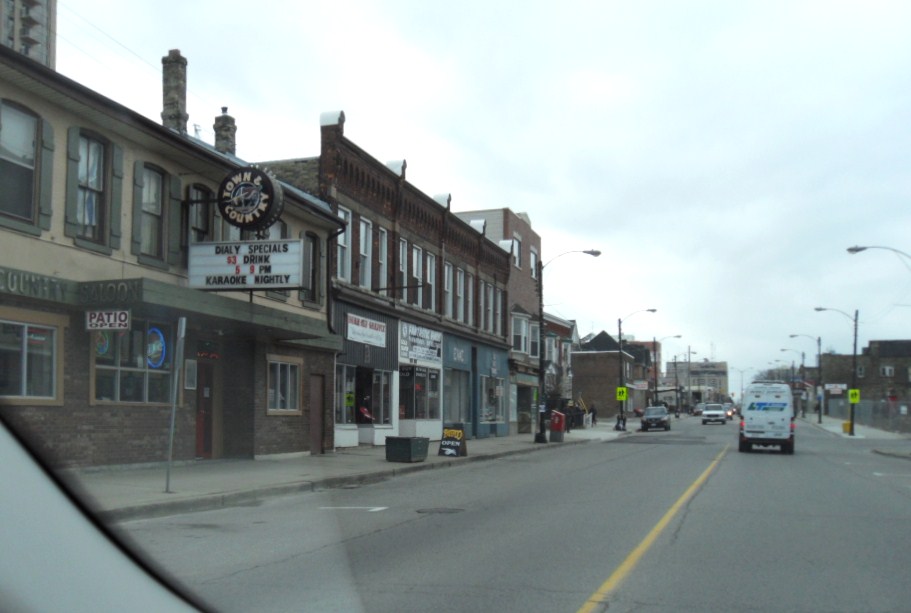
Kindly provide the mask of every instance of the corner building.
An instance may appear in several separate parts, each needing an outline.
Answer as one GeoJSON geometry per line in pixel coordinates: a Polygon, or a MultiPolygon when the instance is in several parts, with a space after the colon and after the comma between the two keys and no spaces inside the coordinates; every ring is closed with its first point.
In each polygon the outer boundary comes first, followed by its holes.
{"type": "Polygon", "coordinates": [[[325,113],[321,119],[321,151],[319,157],[264,162],[283,180],[326,201],[347,228],[336,236],[332,265],[331,328],[343,337],[343,349],[337,358],[334,401],[334,438],[336,447],[385,444],[385,436],[422,436],[439,441],[444,424],[461,423],[469,437],[506,436],[509,432],[507,402],[509,370],[505,305],[511,255],[450,211],[450,195],[430,197],[407,182],[405,160],[383,164],[344,136],[345,114],[340,112],[325,113]]]}
{"type": "Polygon", "coordinates": [[[331,236],[345,227],[328,203],[285,184],[281,217],[255,235],[228,224],[214,204],[221,181],[247,164],[234,155],[234,120],[225,112],[215,119],[217,137],[214,147],[186,135],[185,60],[176,49],[164,58],[163,124],[158,124],[5,47],[0,47],[0,236],[4,257],[0,271],[0,416],[56,466],[116,465],[167,460],[172,402],[177,409],[173,459],[244,458],[287,453],[320,453],[333,447],[331,388],[341,337],[329,331],[326,250],[331,236]],[[300,287],[241,291],[208,291],[190,286],[191,249],[214,242],[232,244],[297,239],[303,247],[300,287]],[[177,359],[179,320],[186,321],[182,360],[177,359]],[[89,322],[109,316],[120,328],[95,328],[89,322]]]}

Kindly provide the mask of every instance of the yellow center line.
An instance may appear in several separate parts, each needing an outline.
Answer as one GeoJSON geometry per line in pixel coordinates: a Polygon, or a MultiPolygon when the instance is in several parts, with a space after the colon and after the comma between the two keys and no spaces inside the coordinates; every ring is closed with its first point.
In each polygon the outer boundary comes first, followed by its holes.
{"type": "Polygon", "coordinates": [[[638,545],[614,571],[611,575],[588,599],[577,613],[591,613],[599,605],[604,602],[608,595],[620,585],[633,569],[678,512],[694,495],[697,490],[706,480],[730,448],[727,444],[724,449],[719,453],[705,471],[694,481],[638,545]]]}

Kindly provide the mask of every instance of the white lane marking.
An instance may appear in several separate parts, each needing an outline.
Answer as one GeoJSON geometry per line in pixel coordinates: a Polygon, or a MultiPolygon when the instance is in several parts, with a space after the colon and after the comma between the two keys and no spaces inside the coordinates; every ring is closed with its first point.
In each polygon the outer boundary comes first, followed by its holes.
{"type": "Polygon", "coordinates": [[[389,509],[385,506],[379,507],[372,507],[350,506],[333,506],[331,507],[320,507],[320,510],[365,510],[368,512],[377,512],[389,509]]]}
{"type": "Polygon", "coordinates": [[[900,477],[911,478],[911,473],[887,473],[873,472],[872,475],[879,477],[900,477]]]}

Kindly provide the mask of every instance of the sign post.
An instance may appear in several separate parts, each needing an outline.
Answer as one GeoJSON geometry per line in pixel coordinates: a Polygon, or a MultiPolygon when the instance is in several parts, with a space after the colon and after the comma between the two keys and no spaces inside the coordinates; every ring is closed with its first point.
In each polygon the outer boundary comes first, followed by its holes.
{"type": "Polygon", "coordinates": [[[172,369],[173,373],[172,386],[172,402],[170,420],[168,454],[166,477],[166,493],[171,493],[170,488],[170,478],[175,430],[176,410],[179,386],[178,385],[180,373],[182,369],[183,353],[186,328],[186,317],[180,317],[178,323],[178,336],[174,364],[172,369]]]}

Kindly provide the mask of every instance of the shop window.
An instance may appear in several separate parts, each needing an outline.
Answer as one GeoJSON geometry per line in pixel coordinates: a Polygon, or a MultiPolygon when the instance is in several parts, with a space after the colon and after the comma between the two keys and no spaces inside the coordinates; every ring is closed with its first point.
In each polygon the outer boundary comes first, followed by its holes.
{"type": "Polygon", "coordinates": [[[335,423],[338,425],[355,423],[356,376],[356,367],[339,364],[336,367],[335,399],[334,397],[335,411],[335,423]]]}
{"type": "Polygon", "coordinates": [[[399,416],[403,419],[440,419],[440,373],[438,369],[410,366],[403,366],[400,370],[400,399],[399,416]]]}
{"type": "Polygon", "coordinates": [[[56,366],[58,353],[57,340],[57,329],[52,327],[0,320],[0,397],[6,398],[15,397],[34,399],[38,398],[51,399],[57,396],[56,366]]]}
{"type": "Polygon", "coordinates": [[[470,414],[471,403],[470,398],[470,373],[465,371],[446,369],[444,373],[444,422],[449,423],[465,423],[471,421],[470,414]]]}
{"type": "Polygon", "coordinates": [[[482,408],[480,418],[482,422],[494,422],[505,423],[504,380],[499,378],[483,376],[481,377],[482,395],[482,408]]]}
{"type": "Polygon", "coordinates": [[[267,408],[269,412],[299,412],[301,408],[300,401],[302,360],[288,357],[267,355],[268,367],[267,400],[267,408]]]}
{"type": "Polygon", "coordinates": [[[167,325],[133,319],[130,331],[97,331],[93,333],[94,371],[94,400],[105,402],[154,403],[170,403],[170,390],[173,373],[173,352],[171,328],[167,325]]]}

